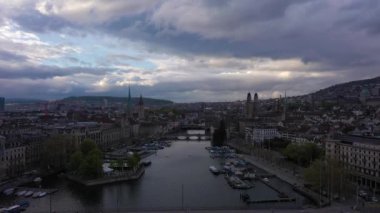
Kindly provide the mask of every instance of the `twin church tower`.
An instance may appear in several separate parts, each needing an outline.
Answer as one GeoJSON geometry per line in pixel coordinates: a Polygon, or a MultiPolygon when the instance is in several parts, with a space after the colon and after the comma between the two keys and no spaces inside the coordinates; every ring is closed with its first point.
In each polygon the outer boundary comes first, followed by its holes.
{"type": "Polygon", "coordinates": [[[246,114],[247,118],[252,118],[257,117],[258,105],[258,94],[256,93],[254,94],[254,98],[252,102],[251,92],[247,94],[246,107],[246,114]]]}

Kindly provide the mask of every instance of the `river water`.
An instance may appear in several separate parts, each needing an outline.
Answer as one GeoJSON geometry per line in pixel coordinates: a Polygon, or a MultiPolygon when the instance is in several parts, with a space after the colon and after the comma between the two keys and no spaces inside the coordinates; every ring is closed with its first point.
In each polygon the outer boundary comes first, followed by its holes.
{"type": "MultiPolygon", "coordinates": [[[[170,148],[166,148],[157,152],[158,153],[147,158],[153,162],[151,166],[147,167],[145,174],[140,180],[132,182],[118,183],[108,185],[93,187],[84,187],[59,178],[47,179],[43,181],[43,187],[60,189],[55,194],[39,199],[35,199],[29,198],[31,205],[26,212],[49,212],[51,206],[52,210],[58,212],[88,212],[111,211],[119,210],[123,211],[132,210],[158,210],[181,209],[235,209],[258,208],[296,208],[303,204],[304,199],[300,196],[291,191],[290,186],[277,179],[270,179],[281,186],[282,190],[287,191],[298,198],[297,202],[247,205],[239,199],[241,191],[232,189],[227,183],[222,175],[218,176],[213,176],[207,168],[211,165],[219,166],[219,160],[210,158],[205,147],[211,144],[208,142],[175,141],[170,148]]],[[[277,198],[277,192],[265,185],[259,181],[255,181],[255,187],[247,191],[252,198],[269,199],[277,198]]]]}

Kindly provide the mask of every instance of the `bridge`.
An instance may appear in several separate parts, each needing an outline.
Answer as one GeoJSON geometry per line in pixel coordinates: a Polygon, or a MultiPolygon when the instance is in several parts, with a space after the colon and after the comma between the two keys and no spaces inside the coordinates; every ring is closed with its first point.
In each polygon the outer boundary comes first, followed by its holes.
{"type": "Polygon", "coordinates": [[[210,128],[203,125],[193,124],[183,124],[178,127],[182,130],[206,130],[206,131],[210,128]]]}
{"type": "Polygon", "coordinates": [[[188,135],[179,134],[175,135],[168,135],[161,138],[161,139],[172,140],[192,140],[194,141],[199,140],[197,141],[204,140],[210,140],[211,138],[210,136],[202,134],[196,134],[188,135]]]}

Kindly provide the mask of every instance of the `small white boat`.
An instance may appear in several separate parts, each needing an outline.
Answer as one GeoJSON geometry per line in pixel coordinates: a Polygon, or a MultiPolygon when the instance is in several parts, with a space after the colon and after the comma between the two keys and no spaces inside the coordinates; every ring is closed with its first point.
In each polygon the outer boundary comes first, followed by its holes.
{"type": "Polygon", "coordinates": [[[37,182],[41,182],[42,180],[42,178],[41,177],[37,177],[32,181],[39,183],[37,182]]]}
{"type": "Polygon", "coordinates": [[[23,195],[26,197],[28,197],[32,195],[33,193],[33,191],[28,191],[23,195]]]}
{"type": "Polygon", "coordinates": [[[219,174],[219,170],[214,166],[210,166],[209,169],[213,174],[219,174]]]}
{"type": "Polygon", "coordinates": [[[265,182],[269,182],[269,180],[270,179],[266,178],[261,179],[265,182]]]}
{"type": "Polygon", "coordinates": [[[18,196],[22,196],[25,195],[26,191],[24,190],[23,191],[19,191],[15,194],[18,196]]]}
{"type": "Polygon", "coordinates": [[[32,197],[35,198],[39,197],[39,196],[41,192],[36,192],[34,193],[33,193],[32,197]]]}
{"type": "Polygon", "coordinates": [[[41,192],[38,197],[41,198],[47,195],[47,193],[45,192],[41,192]]]}

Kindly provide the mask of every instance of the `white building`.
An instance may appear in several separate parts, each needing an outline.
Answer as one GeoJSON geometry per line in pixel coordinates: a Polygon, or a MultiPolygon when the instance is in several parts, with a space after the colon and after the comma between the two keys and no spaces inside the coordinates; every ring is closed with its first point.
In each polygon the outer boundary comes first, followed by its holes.
{"type": "Polygon", "coordinates": [[[277,129],[273,128],[254,128],[246,127],[245,136],[247,142],[257,143],[261,143],[265,141],[265,140],[269,140],[280,137],[280,135],[277,129]]]}

